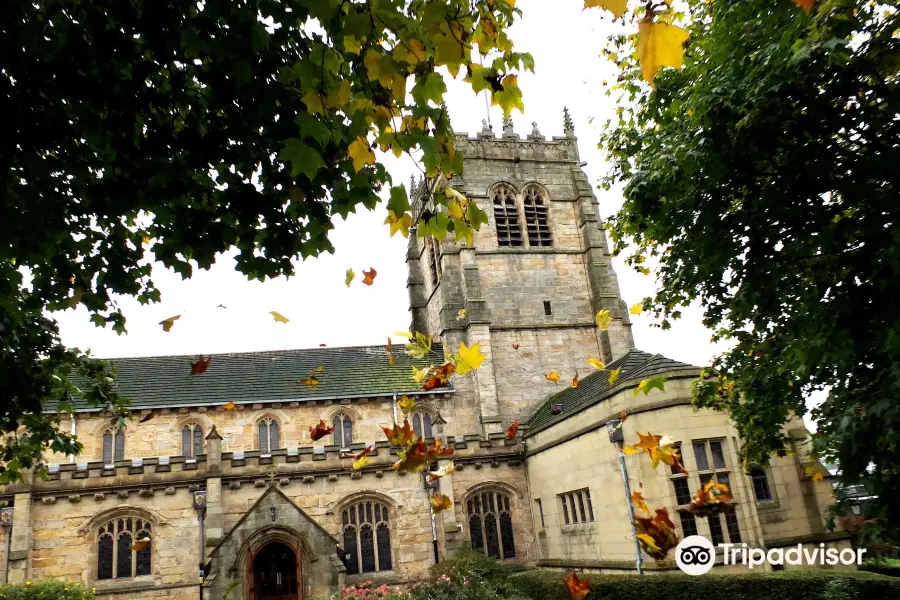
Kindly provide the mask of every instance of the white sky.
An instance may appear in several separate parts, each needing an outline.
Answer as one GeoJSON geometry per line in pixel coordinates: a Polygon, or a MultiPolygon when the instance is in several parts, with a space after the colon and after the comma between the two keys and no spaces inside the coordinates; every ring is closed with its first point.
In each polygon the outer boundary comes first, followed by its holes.
{"type": "MultiPolygon", "coordinates": [[[[127,319],[128,335],[121,336],[91,324],[83,307],[57,314],[64,343],[107,357],[213,353],[327,346],[382,344],[393,331],[407,330],[409,321],[405,258],[406,242],[399,234],[392,239],[383,223],[386,212],[382,207],[373,212],[363,211],[338,224],[331,237],[337,253],[299,263],[296,278],[251,283],[233,269],[233,259],[223,256],[209,272],[198,269],[188,282],[157,264],[152,275],[162,294],[162,303],[143,307],[130,297],[117,300],[127,319]],[[372,267],[379,271],[373,287],[361,285],[361,270],[372,267]],[[162,332],[159,321],[183,313],[169,333],[162,332]],[[344,272],[352,266],[358,276],[349,289],[344,286],[344,272]],[[276,323],[268,313],[274,309],[291,319],[289,324],[276,323]],[[220,303],[229,308],[214,308],[220,303]]],[[[614,66],[598,55],[611,28],[609,15],[597,10],[581,11],[581,1],[519,0],[525,16],[510,32],[518,50],[531,52],[536,62],[535,74],[519,76],[527,113],[513,115],[516,131],[524,137],[535,120],[544,136],[562,135],[562,106],[568,106],[574,119],[582,158],[591,181],[596,183],[607,169],[597,148],[598,130],[588,122],[592,118],[599,124],[611,116],[616,108],[603,93],[602,80],[614,80],[614,66]]],[[[707,365],[716,350],[709,344],[710,332],[701,326],[699,309],[687,309],[682,319],[669,332],[650,327],[650,316],[634,316],[634,336],[638,348],[697,365],[707,365]]],[[[475,96],[461,79],[449,82],[448,102],[455,131],[479,132],[485,113],[484,96],[475,96]]],[[[627,269],[619,258],[614,261],[624,299],[630,305],[653,293],[654,279],[627,269]]],[[[416,170],[410,159],[381,156],[397,183],[406,183],[416,170]]],[[[619,193],[597,191],[602,216],[613,215],[622,201],[619,193]]],[[[494,131],[499,133],[502,114],[492,109],[494,131]]]]}

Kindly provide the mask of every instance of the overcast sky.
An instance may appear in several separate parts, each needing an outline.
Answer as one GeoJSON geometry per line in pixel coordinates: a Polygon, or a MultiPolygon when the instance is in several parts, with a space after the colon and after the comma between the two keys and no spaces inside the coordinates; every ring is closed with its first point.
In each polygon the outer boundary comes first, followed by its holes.
{"type": "MultiPolygon", "coordinates": [[[[85,308],[57,313],[64,343],[107,357],[213,353],[327,346],[382,344],[393,331],[409,329],[405,258],[406,241],[398,234],[392,240],[383,222],[386,210],[364,211],[338,223],[331,237],[337,252],[300,263],[295,278],[251,283],[234,270],[233,259],[223,256],[209,272],[200,270],[188,282],[157,264],[152,275],[162,294],[162,303],[143,307],[130,298],[117,299],[127,319],[128,334],[121,336],[90,324],[85,308]],[[373,287],[361,285],[361,270],[370,268],[379,271],[373,287]],[[182,313],[168,334],[162,331],[159,321],[182,313]],[[352,267],[359,276],[349,289],[344,286],[344,272],[352,267]],[[277,323],[268,313],[274,309],[290,319],[289,324],[277,323]]],[[[562,135],[562,107],[568,106],[574,119],[580,152],[592,183],[600,179],[607,169],[597,148],[598,125],[614,113],[615,106],[603,95],[603,80],[614,80],[613,65],[598,56],[610,29],[610,17],[599,10],[581,11],[581,0],[519,0],[525,16],[510,32],[516,48],[533,53],[537,72],[519,77],[527,112],[513,116],[516,131],[524,137],[536,121],[544,136],[562,135]]],[[[710,334],[700,323],[700,312],[688,309],[679,323],[666,333],[650,326],[649,316],[634,317],[634,337],[639,348],[700,366],[708,363],[716,350],[709,343],[710,334]]],[[[486,115],[484,95],[476,97],[461,79],[448,82],[448,101],[454,130],[475,134],[486,115]]],[[[628,270],[620,259],[614,261],[624,299],[630,305],[653,293],[654,279],[628,270]]],[[[416,169],[409,158],[382,157],[397,183],[406,182],[416,169]]],[[[597,191],[602,216],[613,215],[622,201],[619,193],[597,191]]],[[[497,108],[491,114],[495,132],[499,132],[502,115],[497,108]]]]}

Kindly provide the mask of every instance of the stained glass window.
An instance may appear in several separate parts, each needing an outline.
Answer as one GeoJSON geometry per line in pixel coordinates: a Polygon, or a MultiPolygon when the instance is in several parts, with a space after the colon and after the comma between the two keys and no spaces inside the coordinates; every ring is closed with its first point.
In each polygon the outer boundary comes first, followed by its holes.
{"type": "Polygon", "coordinates": [[[392,561],[389,522],[389,510],[387,505],[376,501],[366,500],[348,506],[342,513],[343,540],[347,573],[352,574],[392,570],[392,561]]]}
{"type": "Polygon", "coordinates": [[[151,525],[148,521],[131,517],[122,517],[109,521],[98,529],[98,567],[97,576],[98,580],[109,579],[130,578],[134,575],[151,575],[152,557],[151,525]]]}
{"type": "Polygon", "coordinates": [[[509,497],[503,493],[495,491],[479,492],[467,501],[470,538],[472,548],[483,552],[489,556],[497,558],[515,558],[516,554],[509,497]]]}

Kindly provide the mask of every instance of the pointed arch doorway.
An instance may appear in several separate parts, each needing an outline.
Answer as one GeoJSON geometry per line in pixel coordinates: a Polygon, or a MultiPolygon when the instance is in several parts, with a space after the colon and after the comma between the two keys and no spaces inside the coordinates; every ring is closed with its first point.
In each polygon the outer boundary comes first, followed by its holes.
{"type": "Polygon", "coordinates": [[[253,557],[252,566],[252,587],[250,596],[252,600],[302,600],[301,592],[300,569],[297,553],[293,548],[279,541],[272,541],[260,548],[253,557]]]}

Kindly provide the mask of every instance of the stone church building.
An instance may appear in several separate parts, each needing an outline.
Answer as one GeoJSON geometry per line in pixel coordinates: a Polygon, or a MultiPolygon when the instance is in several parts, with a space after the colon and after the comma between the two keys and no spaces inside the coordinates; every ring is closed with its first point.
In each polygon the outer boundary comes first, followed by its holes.
{"type": "MultiPolygon", "coordinates": [[[[690,388],[699,368],[636,350],[591,186],[581,164],[571,122],[567,116],[563,136],[546,139],[536,130],[521,139],[507,122],[499,138],[486,127],[477,137],[457,136],[457,147],[465,156],[464,179],[454,184],[491,216],[471,246],[411,236],[406,259],[413,330],[429,333],[435,341],[431,357],[414,361],[396,346],[397,365],[389,366],[386,346],[308,349],[215,355],[206,374],[190,376],[194,355],[117,359],[119,392],[133,401],[133,418],[122,430],[111,427],[109,418],[84,406],[70,422],[85,448],[79,457],[52,456],[49,481],[36,478],[0,488],[9,524],[3,531],[9,582],[63,577],[94,587],[100,599],[200,598],[198,570],[205,570],[203,598],[253,600],[322,597],[358,581],[409,583],[421,579],[433,565],[465,542],[508,564],[624,573],[635,570],[635,551],[622,472],[606,426],[627,411],[622,430],[628,444],[637,441],[637,431],[665,434],[680,443],[688,476],[652,466],[643,454],[625,458],[630,487],[641,485],[650,507],[668,507],[681,537],[698,533],[713,540],[772,548],[802,543],[846,546],[846,535],[824,527],[832,486],[807,477],[806,431],[799,419],[785,426],[795,443],[794,454],[746,474],[738,462],[739,437],[726,415],[692,408],[690,388]],[[415,432],[455,448],[456,472],[432,484],[421,474],[390,471],[397,457],[380,430],[396,416],[396,399],[404,394],[416,397],[415,432]],[[410,367],[442,362],[445,348],[457,349],[459,342],[477,343],[488,356],[478,371],[451,379],[451,387],[422,392],[410,367]],[[711,479],[730,484],[735,500],[724,514],[700,519],[684,510],[700,485],[711,479]],[[639,381],[657,373],[667,376],[665,391],[634,395],[639,381]],[[375,442],[371,465],[353,473],[351,455],[375,442]],[[429,495],[448,494],[454,507],[432,517],[429,495]],[[334,434],[313,443],[308,429],[322,419],[334,426],[334,434]],[[622,371],[616,382],[584,362],[595,357],[622,371]],[[615,319],[607,332],[596,328],[594,314],[608,308],[615,319]],[[507,427],[517,419],[523,424],[516,440],[506,440],[507,427]],[[315,388],[298,383],[312,372],[320,380],[315,388]],[[544,378],[550,370],[562,374],[558,385],[544,378]],[[579,388],[569,387],[576,370],[582,376],[579,388]]],[[[646,571],[673,569],[675,564],[644,559],[646,571]]],[[[419,186],[413,211],[427,210],[419,186]]]]}

